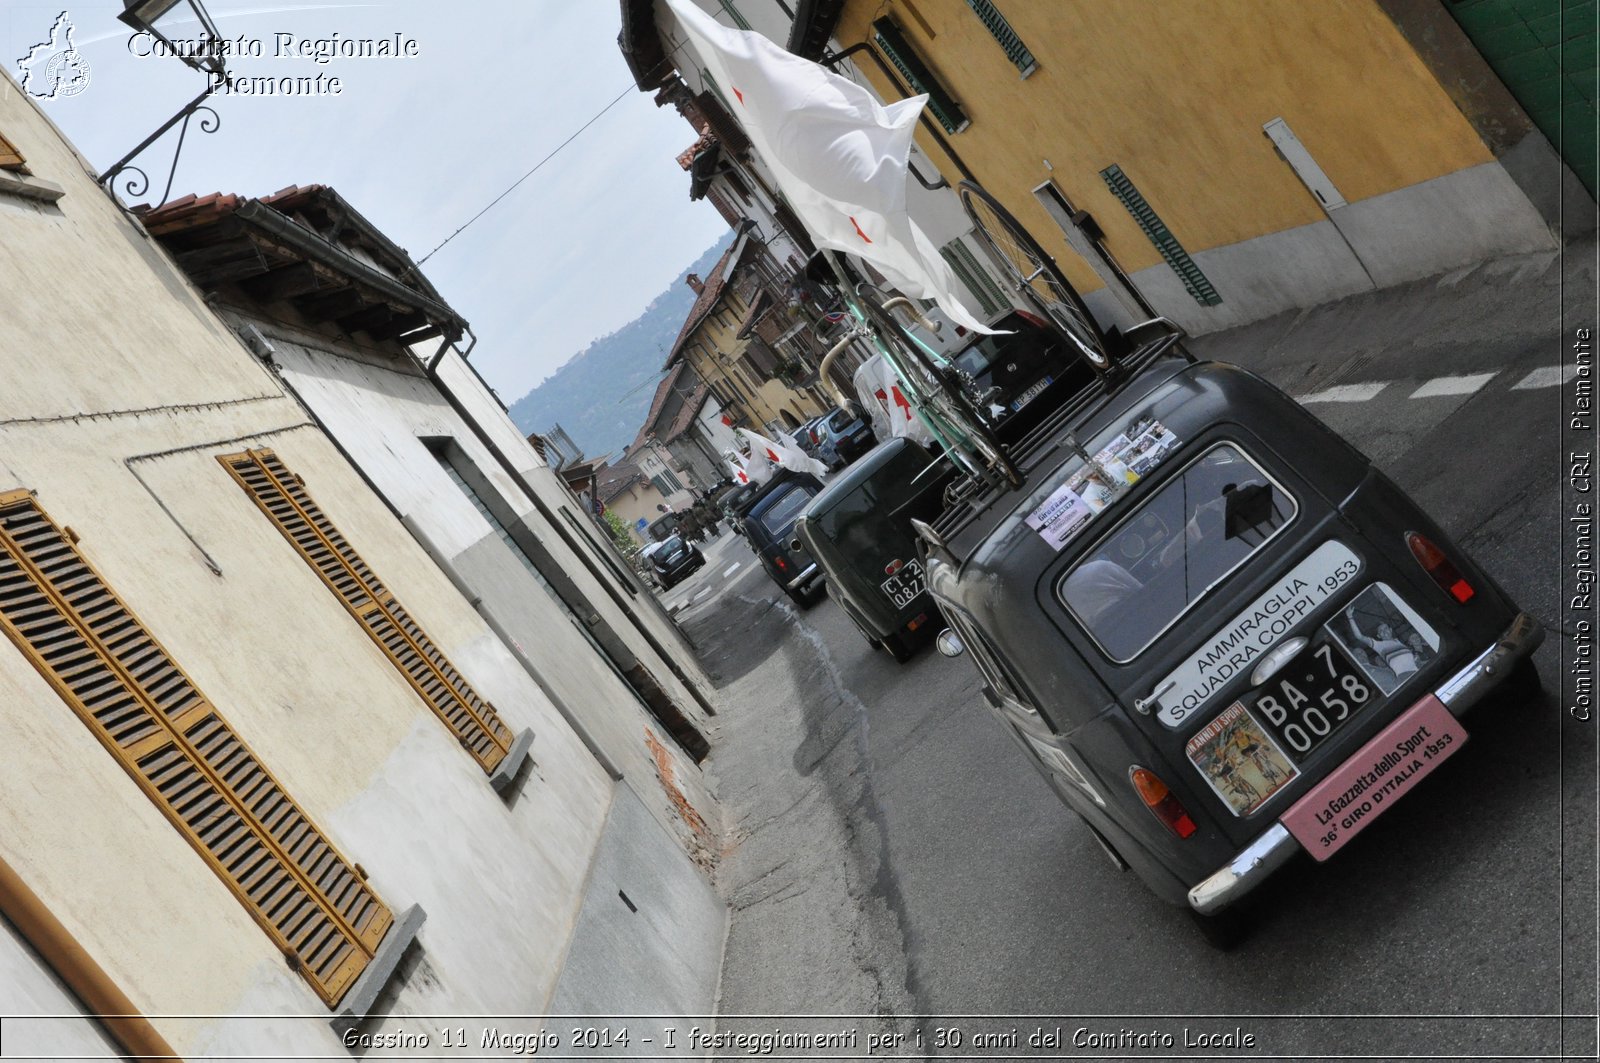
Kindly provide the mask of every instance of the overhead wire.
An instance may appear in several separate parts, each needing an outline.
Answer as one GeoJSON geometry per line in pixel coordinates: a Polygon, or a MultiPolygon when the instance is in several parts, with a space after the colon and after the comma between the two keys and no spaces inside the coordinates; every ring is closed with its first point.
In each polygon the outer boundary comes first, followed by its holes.
{"type": "MultiPolygon", "coordinates": [[[[530,169],[494,198],[408,269],[406,275],[418,270],[439,251],[502,201],[608,112],[631,92],[644,91],[636,82],[630,82],[620,93],[541,159],[530,169]]],[[[651,75],[674,62],[674,56],[689,44],[686,40],[668,49],[659,63],[650,70],[651,75]]]]}

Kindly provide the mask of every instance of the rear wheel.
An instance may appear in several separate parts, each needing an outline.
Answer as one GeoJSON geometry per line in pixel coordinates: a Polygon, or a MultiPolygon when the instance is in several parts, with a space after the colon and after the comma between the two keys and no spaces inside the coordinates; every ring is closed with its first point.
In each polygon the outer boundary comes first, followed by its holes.
{"type": "Polygon", "coordinates": [[[1097,372],[1107,372],[1114,366],[1105,337],[1077,292],[1049,254],[1045,252],[1024,226],[984,188],[972,181],[962,181],[959,192],[964,207],[994,264],[1005,274],[1010,286],[1052,321],[1060,331],[1070,339],[1097,372]]]}

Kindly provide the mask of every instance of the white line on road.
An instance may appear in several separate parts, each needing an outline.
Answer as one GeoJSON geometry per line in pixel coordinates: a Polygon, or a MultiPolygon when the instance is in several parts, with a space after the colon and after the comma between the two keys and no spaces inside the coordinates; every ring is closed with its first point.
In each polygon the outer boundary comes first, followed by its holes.
{"type": "Polygon", "coordinates": [[[697,601],[702,597],[711,593],[710,588],[702,588],[693,595],[690,600],[690,605],[697,601]]]}
{"type": "Polygon", "coordinates": [[[1467,395],[1474,393],[1488,383],[1497,374],[1493,372],[1434,378],[1422,384],[1407,397],[1411,399],[1444,396],[1467,395]]]}
{"type": "Polygon", "coordinates": [[[742,562],[735,562],[722,573],[722,578],[727,579],[742,566],[742,562]]]}
{"type": "Polygon", "coordinates": [[[1367,383],[1336,386],[1325,390],[1302,396],[1297,400],[1303,404],[1319,402],[1357,402],[1366,401],[1374,397],[1386,387],[1388,382],[1367,383]]]}
{"type": "Polygon", "coordinates": [[[1538,368],[1530,372],[1511,388],[1513,390],[1519,390],[1559,386],[1571,380],[1577,373],[1577,366],[1569,365],[1562,367],[1554,366],[1538,368]]]}

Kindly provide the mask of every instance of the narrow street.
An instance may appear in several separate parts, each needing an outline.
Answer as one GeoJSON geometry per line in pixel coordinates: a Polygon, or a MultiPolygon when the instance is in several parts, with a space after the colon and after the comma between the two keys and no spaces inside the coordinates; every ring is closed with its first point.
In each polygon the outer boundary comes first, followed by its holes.
{"type": "MultiPolygon", "coordinates": [[[[1490,701],[1465,722],[1474,741],[1433,779],[1328,865],[1296,861],[1258,896],[1255,933],[1231,955],[1209,949],[1184,913],[1150,897],[1131,874],[1119,874],[983,706],[973,665],[926,649],[905,667],[872,650],[831,600],[800,611],[778,592],[740,539],[724,536],[709,549],[707,567],[669,595],[722,691],[721,736],[708,767],[728,814],[728,840],[717,880],[733,911],[722,981],[721,1013],[760,1028],[759,1015],[953,1016],[970,1031],[1040,1025],[1003,1016],[1061,1016],[1065,1030],[1165,1026],[1251,1032],[1260,1053],[1521,1055],[1557,1051],[1558,1012],[1592,1009],[1594,898],[1582,881],[1594,862],[1591,812],[1572,803],[1593,787],[1593,731],[1559,735],[1557,630],[1536,657],[1548,691],[1536,705],[1490,701]]],[[[1195,341],[1196,353],[1253,368],[1284,388],[1372,456],[1490,570],[1520,604],[1548,622],[1557,615],[1558,374],[1553,369],[1561,262],[1548,254],[1487,265],[1195,341]]],[[[1573,254],[1567,284],[1594,284],[1573,254]]],[[[1591,1039],[1593,1029],[1574,1022],[1566,1036],[1591,1039]]],[[[952,1023],[928,1018],[925,1038],[952,1023]]]]}

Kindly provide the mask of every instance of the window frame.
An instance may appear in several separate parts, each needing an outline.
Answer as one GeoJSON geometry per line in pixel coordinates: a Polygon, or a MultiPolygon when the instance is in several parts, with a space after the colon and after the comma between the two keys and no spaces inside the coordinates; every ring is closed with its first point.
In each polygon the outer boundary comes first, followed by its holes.
{"type": "Polygon", "coordinates": [[[1163,639],[1166,634],[1259,554],[1263,549],[1296,523],[1303,508],[1300,499],[1269,471],[1241,440],[1225,436],[1212,442],[1150,488],[1136,504],[1126,509],[1116,521],[1091,544],[1078,553],[1053,581],[1052,592],[1057,603],[1065,610],[1077,627],[1106,659],[1119,666],[1131,664],[1163,639]],[[1288,517],[1250,552],[1213,580],[1135,651],[1125,658],[1118,658],[1103,645],[1091,626],[1082,619],[1066,597],[1064,587],[1069,577],[1137,517],[1154,498],[1216,450],[1225,446],[1231,447],[1293,505],[1288,517]]]}

